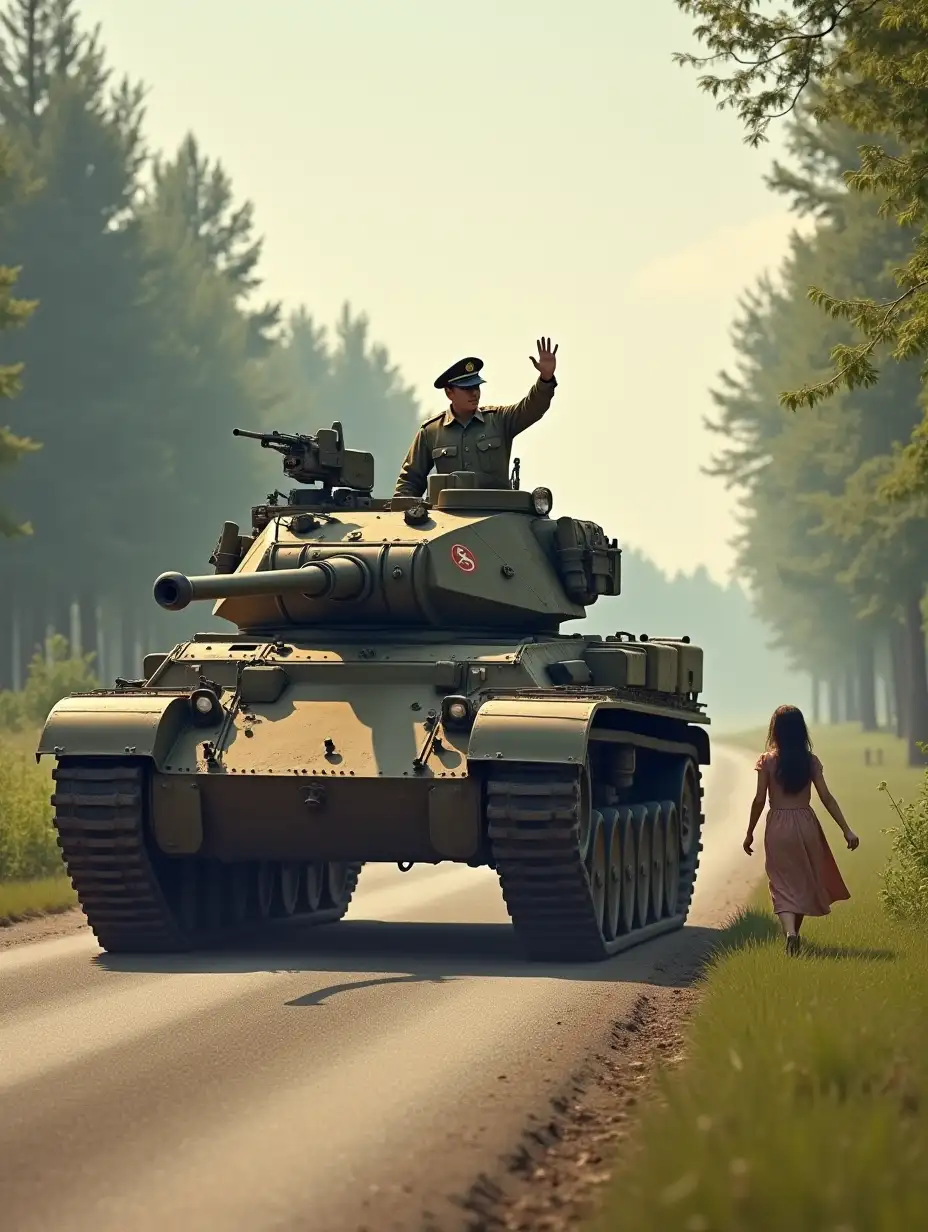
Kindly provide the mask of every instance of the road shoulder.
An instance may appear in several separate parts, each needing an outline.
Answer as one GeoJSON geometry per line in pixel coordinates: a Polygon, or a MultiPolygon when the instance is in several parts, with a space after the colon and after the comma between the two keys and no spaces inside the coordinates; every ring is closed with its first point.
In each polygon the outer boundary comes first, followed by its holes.
{"type": "Polygon", "coordinates": [[[487,1232],[491,1229],[556,1231],[575,1227],[593,1212],[601,1187],[610,1180],[624,1149],[634,1149],[634,1127],[640,1102],[653,1096],[655,1068],[673,1068],[684,1062],[685,1029],[700,1000],[696,984],[703,964],[713,948],[714,933],[706,928],[684,929],[677,951],[654,969],[653,982],[642,988],[631,1012],[614,1022],[599,1045],[554,1096],[544,1114],[529,1119],[516,1149],[490,1174],[484,1174],[454,1203],[461,1210],[461,1220],[441,1224],[441,1232],[487,1232]]]}
{"type": "Polygon", "coordinates": [[[49,940],[78,932],[88,927],[87,921],[82,911],[78,908],[71,908],[61,912],[38,915],[32,918],[0,926],[0,950],[19,945],[49,940]]]}

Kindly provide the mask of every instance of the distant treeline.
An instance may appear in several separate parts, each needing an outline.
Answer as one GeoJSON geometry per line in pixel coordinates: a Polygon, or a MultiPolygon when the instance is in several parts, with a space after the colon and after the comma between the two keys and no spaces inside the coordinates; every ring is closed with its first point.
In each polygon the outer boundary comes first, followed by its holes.
{"type": "MultiPolygon", "coordinates": [[[[583,627],[604,636],[622,630],[638,635],[679,637],[688,636],[704,650],[705,689],[701,697],[715,726],[729,731],[765,723],[776,706],[787,702],[807,708],[812,702],[808,675],[790,669],[783,651],[770,648],[773,633],[756,618],[747,594],[735,581],[725,587],[714,581],[703,566],[689,574],[665,575],[645,554],[627,547],[622,554],[622,595],[616,599],[601,599],[590,610],[583,627]]],[[[818,716],[823,721],[842,718],[841,712],[831,716],[827,708],[818,716]]]]}
{"type": "Polygon", "coordinates": [[[18,683],[33,649],[51,629],[74,633],[85,650],[102,651],[104,678],[135,669],[137,648],[183,638],[204,615],[171,619],[155,609],[149,588],[162,568],[203,571],[224,519],[237,518],[248,529],[250,507],[283,481],[271,454],[230,435],[233,426],[308,431],[342,419],[350,442],[373,448],[380,471],[397,471],[420,410],[383,348],[370,342],[367,320],[345,307],[331,339],[302,307],[284,322],[279,304],[263,302],[252,205],[236,200],[228,175],[189,134],[174,153],[153,152],[146,143],[141,85],[114,76],[97,32],[85,30],[72,0],[10,0],[0,7],[0,242],[7,262],[0,275],[0,397],[7,397],[0,439],[0,668],[0,687],[18,683]]]}

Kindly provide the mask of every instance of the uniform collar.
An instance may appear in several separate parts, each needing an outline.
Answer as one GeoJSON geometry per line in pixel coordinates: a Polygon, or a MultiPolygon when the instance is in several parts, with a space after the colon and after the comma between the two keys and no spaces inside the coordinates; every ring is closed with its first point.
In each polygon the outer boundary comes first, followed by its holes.
{"type": "MultiPolygon", "coordinates": [[[[459,422],[455,417],[449,405],[444,413],[442,419],[442,426],[446,427],[453,423],[459,422]]],[[[482,424],[484,422],[484,415],[479,407],[474,413],[471,418],[482,424]]]]}

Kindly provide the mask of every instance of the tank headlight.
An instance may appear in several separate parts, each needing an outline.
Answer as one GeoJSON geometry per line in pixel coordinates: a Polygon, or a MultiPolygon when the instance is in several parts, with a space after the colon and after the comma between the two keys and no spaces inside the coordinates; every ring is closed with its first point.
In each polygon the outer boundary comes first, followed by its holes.
{"type": "Polygon", "coordinates": [[[471,721],[473,714],[473,709],[469,700],[462,696],[449,696],[444,699],[442,705],[442,724],[447,727],[460,727],[465,726],[471,721]]]}
{"type": "Polygon", "coordinates": [[[194,723],[199,726],[209,726],[218,722],[221,712],[221,708],[218,697],[211,689],[200,688],[193,691],[190,697],[192,716],[194,723]]]}
{"type": "Polygon", "coordinates": [[[553,504],[553,497],[551,491],[544,487],[538,487],[532,491],[532,501],[535,512],[539,516],[546,516],[550,511],[553,504]]]}

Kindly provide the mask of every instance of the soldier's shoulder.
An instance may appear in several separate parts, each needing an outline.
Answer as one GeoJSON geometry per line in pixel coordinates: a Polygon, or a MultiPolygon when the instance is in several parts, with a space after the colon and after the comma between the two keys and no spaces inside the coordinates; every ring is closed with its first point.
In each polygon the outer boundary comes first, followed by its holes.
{"type": "Polygon", "coordinates": [[[437,424],[444,419],[444,412],[439,412],[423,420],[420,424],[420,430],[432,425],[437,424]]]}

